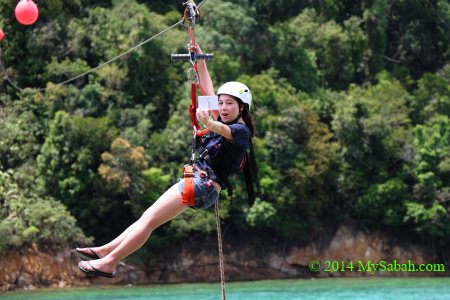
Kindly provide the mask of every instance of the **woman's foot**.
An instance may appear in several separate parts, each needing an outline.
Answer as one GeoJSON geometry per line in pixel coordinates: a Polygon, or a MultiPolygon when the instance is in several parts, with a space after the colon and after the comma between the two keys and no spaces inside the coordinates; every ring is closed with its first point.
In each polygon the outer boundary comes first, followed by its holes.
{"type": "Polygon", "coordinates": [[[107,255],[108,253],[101,249],[101,247],[87,248],[79,248],[77,247],[74,251],[79,257],[85,260],[92,260],[99,259],[107,255]]]}
{"type": "Polygon", "coordinates": [[[85,273],[90,275],[101,276],[111,278],[115,277],[114,267],[105,264],[101,264],[100,260],[93,260],[91,261],[80,261],[78,265],[79,269],[85,273]]]}

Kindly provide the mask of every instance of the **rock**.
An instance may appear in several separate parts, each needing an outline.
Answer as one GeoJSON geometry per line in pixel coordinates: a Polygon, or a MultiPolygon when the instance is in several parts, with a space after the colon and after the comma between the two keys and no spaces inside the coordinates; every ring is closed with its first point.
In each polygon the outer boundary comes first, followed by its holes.
{"type": "Polygon", "coordinates": [[[315,244],[304,247],[293,247],[286,260],[291,265],[308,268],[309,263],[313,260],[319,261],[321,266],[320,271],[314,275],[321,277],[362,276],[373,276],[375,273],[380,276],[422,276],[445,275],[441,273],[413,272],[408,273],[404,272],[376,271],[371,269],[367,271],[364,269],[368,263],[379,263],[383,260],[386,265],[391,263],[406,264],[410,262],[417,265],[424,263],[434,263],[425,248],[412,245],[398,245],[396,241],[391,238],[375,233],[369,235],[349,227],[343,226],[337,231],[328,244],[324,246],[315,244]],[[355,270],[350,270],[352,265],[355,270]],[[333,266],[337,267],[335,270],[333,266]]]}
{"type": "MultiPolygon", "coordinates": [[[[411,261],[417,264],[433,262],[425,249],[419,246],[403,245],[393,239],[376,233],[368,234],[351,227],[343,226],[326,242],[309,244],[304,246],[292,245],[281,245],[275,241],[265,241],[233,236],[233,239],[224,236],[224,254],[226,281],[311,277],[373,276],[372,272],[347,271],[325,272],[326,261],[337,262],[345,266],[351,262],[356,267],[361,263],[397,260],[399,264],[411,261]],[[317,274],[309,271],[309,263],[313,260],[321,261],[321,269],[317,274]]],[[[78,259],[67,249],[56,251],[41,249],[35,244],[26,249],[4,253],[0,257],[0,292],[18,288],[31,289],[38,287],[52,287],[85,286],[93,284],[134,284],[192,282],[220,282],[219,260],[216,238],[212,236],[192,239],[153,256],[151,260],[140,266],[121,263],[116,270],[117,276],[113,279],[98,277],[89,277],[77,269],[78,259]]],[[[421,275],[443,275],[448,274],[389,272],[373,272],[376,276],[421,275]]]]}

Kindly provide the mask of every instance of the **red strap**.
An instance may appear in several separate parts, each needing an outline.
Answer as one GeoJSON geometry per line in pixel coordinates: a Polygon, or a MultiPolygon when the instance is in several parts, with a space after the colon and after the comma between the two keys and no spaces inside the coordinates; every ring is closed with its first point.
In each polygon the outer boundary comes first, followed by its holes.
{"type": "Polygon", "coordinates": [[[195,127],[196,131],[200,129],[200,125],[198,123],[196,119],[196,97],[197,99],[196,92],[196,84],[194,83],[191,84],[192,91],[191,104],[189,110],[190,113],[192,126],[195,127]]]}
{"type": "Polygon", "coordinates": [[[187,205],[191,207],[194,207],[195,203],[194,182],[193,184],[194,175],[193,166],[191,165],[185,165],[183,169],[184,187],[184,189],[182,195],[182,204],[187,205]]]}
{"type": "MultiPolygon", "coordinates": [[[[197,96],[196,89],[197,85],[193,82],[191,85],[192,92],[191,97],[191,104],[189,110],[190,113],[192,126],[195,127],[196,131],[196,135],[200,137],[208,133],[209,129],[200,130],[201,128],[196,118],[196,100],[197,96]]],[[[213,111],[213,115],[215,120],[219,119],[218,118],[218,113],[217,111],[213,111]]],[[[204,95],[204,92],[202,87],[199,83],[198,85],[203,95],[204,95]]]]}
{"type": "MultiPolygon", "coordinates": [[[[192,126],[193,128],[195,127],[196,132],[196,136],[200,136],[199,137],[203,136],[209,132],[209,129],[200,130],[201,128],[196,118],[196,102],[197,94],[196,92],[197,84],[193,83],[191,85],[192,92],[191,95],[191,105],[189,109],[190,113],[192,126]]],[[[192,27],[190,27],[189,30],[190,42],[190,46],[193,47],[195,46],[195,41],[194,32],[192,27]]],[[[199,81],[198,86],[200,89],[202,95],[205,95],[205,93],[199,81]]],[[[195,62],[193,67],[196,73],[198,71],[198,67],[196,62],[195,62]]],[[[216,121],[218,117],[218,112],[213,112],[213,114],[216,121]]]]}

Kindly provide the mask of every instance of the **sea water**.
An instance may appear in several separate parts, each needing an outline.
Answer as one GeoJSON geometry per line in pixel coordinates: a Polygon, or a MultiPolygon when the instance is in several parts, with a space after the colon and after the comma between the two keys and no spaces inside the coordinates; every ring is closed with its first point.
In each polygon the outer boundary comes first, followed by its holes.
{"type": "MultiPolygon", "coordinates": [[[[227,283],[225,287],[227,300],[286,300],[297,299],[301,300],[334,299],[358,299],[371,300],[376,299],[391,300],[421,299],[450,300],[450,278],[373,278],[345,278],[323,279],[275,280],[227,283]]],[[[65,299],[70,300],[81,299],[85,300],[92,299],[106,299],[110,300],[121,299],[135,300],[140,299],[165,300],[221,300],[221,284],[168,284],[166,285],[132,286],[96,286],[85,288],[44,289],[33,291],[19,291],[0,294],[0,299],[24,299],[40,300],[65,299]]]]}

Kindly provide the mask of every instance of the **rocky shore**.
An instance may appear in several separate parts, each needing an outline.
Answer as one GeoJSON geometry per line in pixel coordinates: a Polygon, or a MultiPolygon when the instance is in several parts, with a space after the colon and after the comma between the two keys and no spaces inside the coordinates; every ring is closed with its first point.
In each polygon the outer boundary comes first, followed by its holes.
{"type": "MultiPolygon", "coordinates": [[[[276,241],[231,240],[231,236],[224,238],[225,271],[227,281],[293,278],[360,276],[448,276],[450,272],[413,272],[370,270],[358,270],[358,266],[384,261],[402,264],[412,263],[417,264],[441,264],[447,270],[444,262],[434,261],[427,249],[419,246],[396,244],[392,238],[388,239],[379,234],[366,234],[353,228],[343,226],[326,242],[316,243],[305,246],[291,245],[281,245],[276,241]],[[310,269],[310,263],[315,260],[321,265],[314,266],[318,271],[313,273],[310,269]],[[350,263],[356,268],[352,270],[346,268],[341,270],[341,266],[347,267],[350,263]],[[339,266],[339,270],[333,270],[332,262],[339,266]]],[[[117,275],[114,279],[86,277],[77,267],[78,258],[68,249],[61,249],[57,251],[41,250],[37,245],[1,254],[0,261],[0,291],[46,287],[88,286],[94,284],[137,284],[220,281],[216,240],[213,235],[200,241],[182,243],[175,249],[171,249],[155,256],[150,261],[135,265],[122,263],[117,270],[117,275]]]]}

